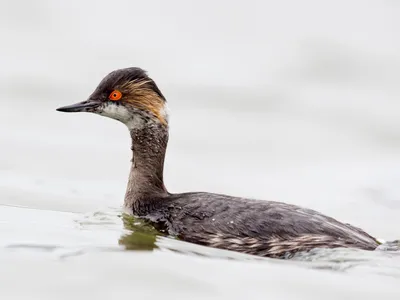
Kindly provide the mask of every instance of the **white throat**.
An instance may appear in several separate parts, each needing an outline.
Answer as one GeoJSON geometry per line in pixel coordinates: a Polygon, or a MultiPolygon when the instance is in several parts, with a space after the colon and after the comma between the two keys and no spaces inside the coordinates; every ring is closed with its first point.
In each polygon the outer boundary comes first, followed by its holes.
{"type": "MultiPolygon", "coordinates": [[[[143,111],[138,110],[135,114],[135,108],[132,112],[122,105],[120,105],[113,103],[106,103],[98,113],[103,116],[111,118],[119,121],[123,123],[127,126],[129,130],[136,129],[141,129],[148,125],[152,123],[156,124],[159,121],[149,114],[146,118],[143,115],[143,111]]],[[[168,121],[168,108],[166,104],[165,104],[162,110],[162,116],[168,121]]]]}

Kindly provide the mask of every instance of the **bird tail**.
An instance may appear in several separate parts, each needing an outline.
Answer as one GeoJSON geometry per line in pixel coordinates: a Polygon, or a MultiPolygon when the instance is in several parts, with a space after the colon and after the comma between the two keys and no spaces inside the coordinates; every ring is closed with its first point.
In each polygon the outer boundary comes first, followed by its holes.
{"type": "Polygon", "coordinates": [[[376,250],[385,251],[400,251],[400,240],[391,241],[387,242],[382,240],[378,240],[379,244],[379,245],[376,249],[376,250]]]}

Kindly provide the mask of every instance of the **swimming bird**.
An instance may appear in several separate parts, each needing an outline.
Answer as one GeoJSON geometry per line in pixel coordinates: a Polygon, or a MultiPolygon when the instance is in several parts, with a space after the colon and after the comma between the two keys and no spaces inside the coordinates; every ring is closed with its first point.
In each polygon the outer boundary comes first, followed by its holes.
{"type": "Polygon", "coordinates": [[[169,135],[169,123],[166,99],[154,81],[140,68],[131,67],[113,71],[104,77],[86,101],[56,109],[62,112],[90,112],[117,120],[126,125],[129,130],[132,143],[132,163],[125,196],[124,207],[129,213],[150,223],[159,231],[188,242],[206,246],[245,253],[264,257],[289,258],[298,252],[306,252],[316,248],[354,248],[368,250],[375,250],[380,244],[377,239],[357,227],[337,221],[316,211],[299,206],[273,201],[249,199],[205,192],[171,193],[165,188],[163,176],[164,162],[169,135]]]}

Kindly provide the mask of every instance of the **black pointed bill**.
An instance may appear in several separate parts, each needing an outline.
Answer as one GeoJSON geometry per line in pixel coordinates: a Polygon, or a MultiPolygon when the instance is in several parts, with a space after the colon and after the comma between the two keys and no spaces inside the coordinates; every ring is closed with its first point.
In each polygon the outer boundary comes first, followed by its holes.
{"type": "Polygon", "coordinates": [[[82,102],[71,105],[58,108],[55,110],[62,112],[91,112],[101,104],[101,102],[99,101],[91,100],[87,100],[82,102]]]}

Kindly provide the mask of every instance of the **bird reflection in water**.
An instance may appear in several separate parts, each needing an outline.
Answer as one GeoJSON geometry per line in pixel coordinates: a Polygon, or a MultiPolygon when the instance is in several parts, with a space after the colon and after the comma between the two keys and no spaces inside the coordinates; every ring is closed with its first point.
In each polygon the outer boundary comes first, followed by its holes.
{"type": "Polygon", "coordinates": [[[125,230],[129,230],[129,233],[122,235],[119,241],[119,245],[124,246],[126,250],[151,251],[158,248],[156,242],[158,237],[163,235],[158,231],[154,227],[142,220],[126,214],[121,215],[125,230]]]}

